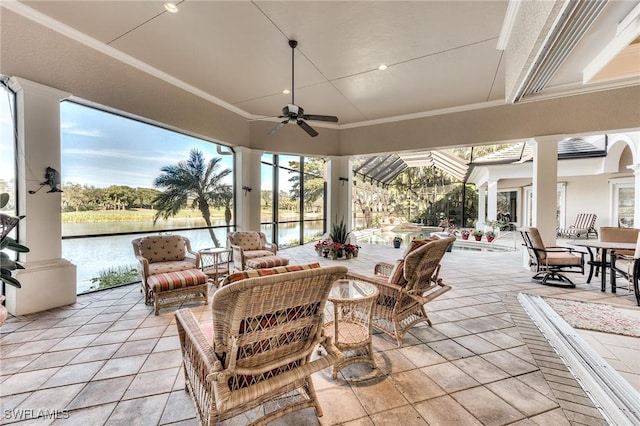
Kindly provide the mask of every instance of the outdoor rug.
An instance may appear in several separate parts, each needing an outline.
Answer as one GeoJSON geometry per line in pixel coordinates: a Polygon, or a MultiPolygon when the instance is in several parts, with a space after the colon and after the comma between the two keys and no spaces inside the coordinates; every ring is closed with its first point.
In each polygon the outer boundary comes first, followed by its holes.
{"type": "Polygon", "coordinates": [[[568,323],[571,327],[575,328],[636,337],[640,337],[640,321],[629,314],[625,313],[624,309],[617,309],[609,305],[576,301],[562,299],[543,297],[544,301],[568,323]]]}

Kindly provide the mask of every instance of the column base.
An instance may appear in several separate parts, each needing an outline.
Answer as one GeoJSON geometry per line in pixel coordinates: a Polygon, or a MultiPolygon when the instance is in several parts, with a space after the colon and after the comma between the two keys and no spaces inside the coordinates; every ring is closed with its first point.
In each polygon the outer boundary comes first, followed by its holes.
{"type": "Polygon", "coordinates": [[[5,284],[6,302],[6,307],[10,314],[17,316],[29,314],[75,303],[77,297],[76,266],[65,259],[59,258],[50,260],[28,263],[24,265],[26,269],[18,271],[16,278],[22,283],[20,289],[5,284]]]}

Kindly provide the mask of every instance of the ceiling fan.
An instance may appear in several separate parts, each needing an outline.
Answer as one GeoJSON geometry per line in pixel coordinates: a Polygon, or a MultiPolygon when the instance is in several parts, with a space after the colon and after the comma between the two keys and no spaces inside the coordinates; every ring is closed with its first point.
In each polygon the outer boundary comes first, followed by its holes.
{"type": "Polygon", "coordinates": [[[294,57],[295,49],[298,44],[296,40],[289,40],[288,43],[292,50],[292,72],[291,95],[291,103],[282,108],[282,115],[279,115],[278,118],[286,118],[269,131],[268,135],[271,135],[278,131],[281,127],[290,122],[293,121],[312,137],[318,136],[318,132],[305,122],[306,120],[332,122],[338,122],[338,118],[335,116],[321,115],[305,114],[303,108],[295,104],[294,68],[294,57]]]}

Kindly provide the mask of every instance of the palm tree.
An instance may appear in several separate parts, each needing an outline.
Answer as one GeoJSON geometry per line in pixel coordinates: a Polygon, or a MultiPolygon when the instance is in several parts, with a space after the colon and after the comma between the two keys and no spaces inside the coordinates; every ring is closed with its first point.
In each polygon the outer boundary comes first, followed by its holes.
{"type": "Polygon", "coordinates": [[[154,204],[157,211],[154,217],[154,224],[160,216],[164,219],[174,216],[191,201],[191,207],[200,209],[215,247],[221,246],[211,226],[210,204],[215,205],[217,201],[217,194],[229,185],[221,182],[232,172],[228,168],[218,172],[222,158],[213,158],[206,163],[202,152],[196,149],[191,149],[189,159],[185,161],[181,161],[176,165],[163,166],[161,170],[162,174],[154,180],[154,187],[164,189],[154,200],[154,204]]]}

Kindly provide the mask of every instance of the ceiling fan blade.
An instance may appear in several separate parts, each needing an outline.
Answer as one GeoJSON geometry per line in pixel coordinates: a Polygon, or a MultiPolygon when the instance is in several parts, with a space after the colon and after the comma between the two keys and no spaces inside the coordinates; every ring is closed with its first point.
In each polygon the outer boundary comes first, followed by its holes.
{"type": "Polygon", "coordinates": [[[270,136],[274,134],[283,126],[289,122],[288,118],[287,120],[285,120],[273,127],[268,133],[269,137],[270,136]]]}
{"type": "Polygon", "coordinates": [[[338,122],[338,118],[335,116],[319,115],[315,115],[309,114],[307,115],[303,115],[303,118],[307,120],[321,121],[330,122],[338,122]]]}
{"type": "Polygon", "coordinates": [[[314,137],[318,135],[318,132],[316,131],[304,121],[302,120],[297,120],[297,124],[304,130],[312,137],[314,137]]]}

